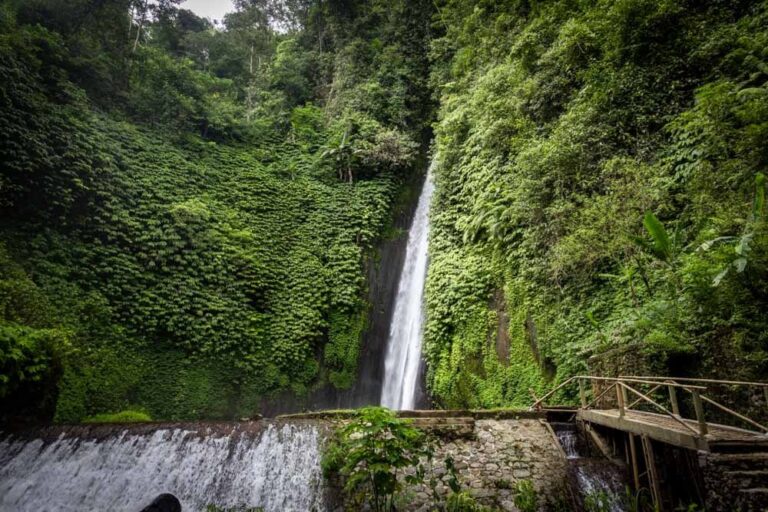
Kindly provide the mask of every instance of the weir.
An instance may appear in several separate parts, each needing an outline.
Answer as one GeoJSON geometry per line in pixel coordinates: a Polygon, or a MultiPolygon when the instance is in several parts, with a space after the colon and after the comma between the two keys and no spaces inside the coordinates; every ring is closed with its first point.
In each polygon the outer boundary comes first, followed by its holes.
{"type": "MultiPolygon", "coordinates": [[[[349,416],[350,412],[294,415],[277,419],[237,422],[49,427],[0,441],[0,512],[15,512],[107,510],[117,512],[138,512],[160,493],[171,493],[180,499],[184,512],[203,512],[211,504],[223,509],[246,510],[259,507],[266,512],[299,512],[339,510],[341,492],[323,479],[320,464],[322,445],[333,427],[349,416]]],[[[542,502],[554,502],[566,496],[567,463],[542,413],[523,411],[423,411],[401,413],[438,439],[435,456],[434,475],[439,481],[437,489],[445,497],[450,491],[444,471],[438,472],[445,457],[452,456],[462,486],[488,506],[507,511],[517,510],[513,502],[513,486],[526,479],[532,482],[542,502]]],[[[432,503],[432,491],[425,486],[414,489],[411,502],[398,510],[417,510],[432,503]]]]}
{"type": "Polygon", "coordinates": [[[180,499],[184,511],[204,511],[210,505],[226,508],[262,506],[265,511],[305,511],[326,509],[320,465],[320,445],[324,426],[303,422],[201,423],[200,424],[72,427],[51,428],[32,433],[30,437],[10,438],[0,441],[0,512],[71,511],[95,511],[138,512],[158,494],[171,493],[180,499]]]}

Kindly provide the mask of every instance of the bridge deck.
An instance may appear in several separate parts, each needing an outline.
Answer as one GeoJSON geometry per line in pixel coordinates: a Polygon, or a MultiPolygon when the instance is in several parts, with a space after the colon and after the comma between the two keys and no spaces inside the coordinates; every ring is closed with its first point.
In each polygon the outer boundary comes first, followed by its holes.
{"type": "Polygon", "coordinates": [[[692,420],[680,419],[687,425],[691,427],[691,431],[669,416],[648,412],[632,410],[626,410],[625,415],[621,417],[618,409],[597,410],[585,409],[580,409],[577,413],[579,419],[592,423],[640,435],[644,435],[662,442],[689,449],[710,451],[720,446],[760,446],[768,448],[768,435],[753,432],[723,425],[707,423],[708,433],[705,437],[698,436],[698,423],[692,420]]]}

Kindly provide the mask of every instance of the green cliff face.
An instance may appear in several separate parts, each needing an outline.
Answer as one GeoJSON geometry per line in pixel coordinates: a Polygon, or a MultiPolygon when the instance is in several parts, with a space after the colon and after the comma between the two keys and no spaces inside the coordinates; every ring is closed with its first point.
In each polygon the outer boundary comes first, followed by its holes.
{"type": "Polygon", "coordinates": [[[530,403],[530,393],[587,369],[589,356],[632,344],[632,355],[639,366],[663,373],[759,378],[768,371],[765,306],[768,295],[764,198],[768,127],[768,5],[764,2],[695,2],[622,0],[591,2],[444,2],[437,17],[446,34],[432,41],[432,82],[440,85],[440,108],[436,134],[439,163],[431,245],[426,350],[430,387],[441,405],[485,407],[530,403]]]}

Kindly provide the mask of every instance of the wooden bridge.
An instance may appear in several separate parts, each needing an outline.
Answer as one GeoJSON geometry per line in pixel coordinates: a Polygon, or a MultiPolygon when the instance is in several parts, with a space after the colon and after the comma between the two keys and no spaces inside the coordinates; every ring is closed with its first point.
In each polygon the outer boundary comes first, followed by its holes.
{"type": "Polygon", "coordinates": [[[644,435],[665,443],[689,449],[708,451],[715,445],[768,445],[768,427],[720,403],[707,395],[709,386],[745,386],[759,388],[768,405],[768,383],[661,377],[624,377],[612,378],[588,376],[575,376],[565,381],[534,403],[532,409],[537,410],[546,409],[545,402],[558,391],[574,382],[578,383],[581,406],[577,410],[577,419],[634,434],[644,435]],[[708,421],[706,417],[705,404],[749,427],[744,428],[708,421]],[[686,418],[681,413],[681,402],[686,398],[690,400],[694,414],[694,418],[686,418]],[[654,396],[662,391],[666,396],[660,399],[654,396]],[[593,398],[588,400],[590,390],[593,398]]]}
{"type": "MultiPolygon", "coordinates": [[[[616,450],[610,450],[594,431],[593,426],[623,435],[622,452],[636,489],[641,489],[641,482],[646,483],[654,503],[659,509],[663,509],[664,498],[659,481],[659,468],[652,441],[701,454],[700,460],[713,461],[737,460],[737,472],[728,467],[720,471],[731,481],[741,476],[750,477],[746,484],[734,483],[733,494],[745,497],[763,506],[768,503],[768,427],[753,417],[768,417],[768,383],[668,377],[626,376],[615,377],[575,376],[565,381],[541,398],[536,398],[531,410],[570,411],[585,427],[600,450],[608,457],[616,456],[616,450]],[[738,412],[715,399],[717,389],[742,389],[742,396],[749,397],[748,412],[738,412]],[[560,391],[569,387],[572,393],[577,386],[580,403],[578,408],[563,408],[546,404],[560,391]],[[762,482],[754,487],[755,477],[762,482]]],[[[759,510],[748,503],[744,510],[759,510]]]]}

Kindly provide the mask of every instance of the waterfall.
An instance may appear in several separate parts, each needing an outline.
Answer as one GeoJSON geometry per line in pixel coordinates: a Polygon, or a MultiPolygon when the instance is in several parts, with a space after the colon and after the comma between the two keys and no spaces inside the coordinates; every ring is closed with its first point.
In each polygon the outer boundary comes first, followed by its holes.
{"type": "Polygon", "coordinates": [[[325,510],[320,465],[319,431],[314,427],[291,425],[270,425],[260,432],[232,432],[222,435],[175,428],[137,434],[124,429],[102,439],[62,435],[54,441],[9,439],[0,440],[0,511],[7,512],[108,510],[113,511],[138,512],[160,493],[171,493],[180,499],[184,511],[204,511],[208,505],[239,510],[261,507],[265,512],[325,510]]]}
{"type": "Polygon", "coordinates": [[[569,462],[570,474],[582,505],[591,510],[600,510],[608,512],[623,512],[627,509],[624,502],[625,494],[624,482],[620,472],[613,463],[603,458],[584,456],[584,452],[590,452],[585,443],[580,437],[575,424],[552,422],[552,426],[569,462]]]}
{"type": "Polygon", "coordinates": [[[573,459],[580,458],[577,449],[577,436],[575,432],[570,430],[558,430],[557,435],[558,439],[568,459],[573,459]]]}
{"type": "Polygon", "coordinates": [[[434,186],[432,179],[432,171],[433,161],[422,188],[417,207],[409,232],[405,258],[401,275],[387,343],[384,378],[381,399],[381,404],[392,409],[406,410],[415,408],[415,399],[421,361],[421,347],[424,315],[423,306],[424,288],[427,271],[428,257],[429,209],[434,186]]]}

